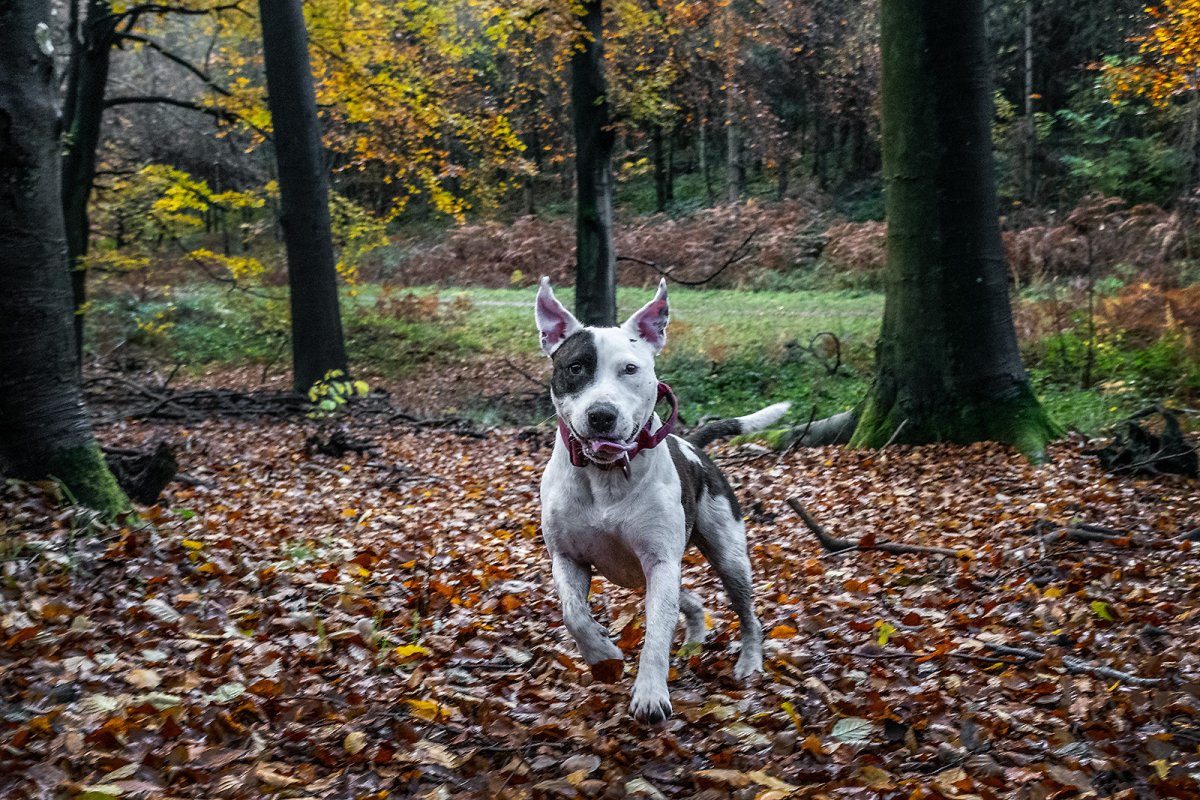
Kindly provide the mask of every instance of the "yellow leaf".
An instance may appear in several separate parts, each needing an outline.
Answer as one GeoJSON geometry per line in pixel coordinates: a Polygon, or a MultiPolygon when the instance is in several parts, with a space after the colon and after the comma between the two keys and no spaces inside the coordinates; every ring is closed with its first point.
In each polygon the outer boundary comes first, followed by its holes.
{"type": "Polygon", "coordinates": [[[798,732],[803,733],[803,723],[801,718],[795,708],[794,704],[789,701],[785,701],[781,705],[782,708],[789,717],[798,732]]]}
{"type": "Polygon", "coordinates": [[[418,656],[430,655],[431,651],[426,647],[419,645],[402,645],[394,648],[393,652],[401,659],[409,659],[418,656]]]}
{"type": "Polygon", "coordinates": [[[449,719],[452,715],[452,709],[435,701],[416,699],[405,699],[413,716],[429,721],[439,721],[449,719]]]}
{"type": "Polygon", "coordinates": [[[189,539],[184,539],[181,544],[187,549],[195,551],[203,549],[204,543],[200,541],[189,539]]]}

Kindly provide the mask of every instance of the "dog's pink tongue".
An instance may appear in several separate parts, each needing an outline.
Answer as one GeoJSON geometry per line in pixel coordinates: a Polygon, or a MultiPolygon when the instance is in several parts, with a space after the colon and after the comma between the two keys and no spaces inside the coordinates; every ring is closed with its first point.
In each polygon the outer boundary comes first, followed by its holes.
{"type": "Polygon", "coordinates": [[[601,439],[593,439],[588,442],[590,448],[595,455],[614,456],[633,450],[633,444],[601,439]]]}

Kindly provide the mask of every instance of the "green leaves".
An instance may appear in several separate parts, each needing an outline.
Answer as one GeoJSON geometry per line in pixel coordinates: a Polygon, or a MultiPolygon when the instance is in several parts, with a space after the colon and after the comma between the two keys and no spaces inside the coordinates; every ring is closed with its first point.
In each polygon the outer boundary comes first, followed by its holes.
{"type": "Polygon", "coordinates": [[[342,370],[331,370],[325,374],[324,378],[314,383],[308,392],[308,398],[314,407],[307,415],[311,418],[321,418],[333,415],[352,400],[365,397],[369,394],[370,386],[364,380],[350,380],[342,370]]]}

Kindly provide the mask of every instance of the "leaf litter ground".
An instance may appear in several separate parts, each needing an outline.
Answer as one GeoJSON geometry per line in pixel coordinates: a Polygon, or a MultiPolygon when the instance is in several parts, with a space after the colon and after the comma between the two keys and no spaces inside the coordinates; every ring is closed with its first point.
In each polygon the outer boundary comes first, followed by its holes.
{"type": "Polygon", "coordinates": [[[1200,797],[1200,573],[1194,544],[1178,537],[1200,523],[1196,483],[1107,477],[1075,442],[1055,446],[1050,464],[1039,468],[996,446],[796,450],[779,457],[731,447],[717,453],[747,512],[758,606],[768,637],[766,675],[748,687],[732,681],[737,626],[706,564],[689,554],[684,578],[706,601],[713,630],[702,652],[677,654],[671,685],[675,716],[662,728],[640,726],[626,712],[642,627],[640,596],[596,579],[592,606],[628,655],[625,675],[614,685],[593,680],[562,625],[538,531],[537,483],[552,440],[550,429],[498,432],[482,438],[408,427],[353,431],[378,443],[376,452],[337,458],[305,452],[311,423],[212,419],[197,424],[119,423],[102,431],[107,441],[128,447],[165,437],[175,442],[185,477],[136,525],[105,525],[55,505],[50,487],[9,484],[0,505],[4,574],[0,626],[0,796],[111,798],[345,797],[350,798],[931,798],[1200,797]],[[836,535],[950,547],[958,557],[825,552],[785,503],[794,496],[836,535]],[[1093,544],[1044,538],[1037,521],[1098,523],[1129,535],[1093,544]],[[1037,650],[1042,659],[996,654],[997,645],[1037,650]]]}

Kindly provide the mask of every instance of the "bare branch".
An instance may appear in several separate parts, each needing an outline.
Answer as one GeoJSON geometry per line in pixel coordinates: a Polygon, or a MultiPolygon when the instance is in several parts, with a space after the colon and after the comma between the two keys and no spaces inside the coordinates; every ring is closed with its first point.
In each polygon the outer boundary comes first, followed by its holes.
{"type": "Polygon", "coordinates": [[[674,277],[670,268],[664,268],[655,262],[631,256],[617,256],[615,260],[635,263],[649,267],[665,278],[681,285],[688,286],[700,286],[712,281],[731,265],[741,260],[748,254],[747,246],[760,229],[755,228],[732,252],[727,260],[719,267],[705,278],[698,280],[687,280],[674,277]]]}
{"type": "Polygon", "coordinates": [[[229,90],[215,83],[208,74],[179,55],[167,49],[160,43],[148,37],[138,34],[124,33],[119,36],[120,41],[138,42],[154,50],[169,60],[181,66],[198,78],[214,91],[224,96],[231,96],[229,90]]]}
{"type": "Polygon", "coordinates": [[[271,133],[252,123],[237,113],[211,106],[202,105],[191,101],[167,96],[153,95],[140,95],[136,96],[119,96],[105,99],[105,108],[123,105],[140,104],[161,104],[173,106],[206,114],[219,120],[231,122],[239,122],[253,129],[267,140],[272,140],[271,133]]]}

